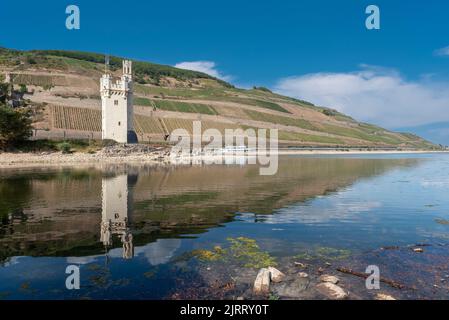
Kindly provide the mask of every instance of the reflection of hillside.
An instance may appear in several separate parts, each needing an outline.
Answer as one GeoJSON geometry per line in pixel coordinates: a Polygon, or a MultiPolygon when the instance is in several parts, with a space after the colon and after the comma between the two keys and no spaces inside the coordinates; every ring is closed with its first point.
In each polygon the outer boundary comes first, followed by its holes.
{"type": "MultiPolygon", "coordinates": [[[[131,186],[134,202],[128,207],[135,246],[142,246],[158,239],[202,232],[206,229],[231,220],[235,211],[271,214],[275,209],[347,186],[361,178],[374,176],[402,166],[415,165],[417,160],[397,159],[368,159],[286,158],[280,161],[278,174],[274,176],[259,176],[257,166],[232,166],[137,168],[124,168],[135,178],[131,186]]],[[[2,215],[2,228],[0,234],[1,258],[16,255],[63,255],[80,256],[103,252],[100,240],[100,228],[102,204],[101,194],[102,178],[111,173],[90,169],[91,170],[66,171],[19,175],[21,183],[17,184],[17,188],[21,188],[20,199],[21,209],[10,205],[11,210],[22,210],[28,222],[2,215]]],[[[0,186],[9,186],[13,175],[17,180],[17,175],[1,174],[0,186]]],[[[9,188],[0,187],[0,199],[13,194],[9,188]]],[[[15,203],[13,195],[10,203],[15,203]]],[[[121,244],[114,243],[115,248],[121,244]]]]}
{"type": "Polygon", "coordinates": [[[279,208],[291,202],[300,201],[318,195],[322,195],[348,185],[361,178],[381,174],[395,167],[414,164],[417,160],[403,159],[398,160],[364,159],[338,159],[288,158],[280,162],[278,174],[274,176],[259,176],[257,167],[253,166],[237,167],[226,167],[222,166],[181,168],[152,172],[151,179],[140,177],[135,189],[135,200],[138,206],[151,209],[146,212],[151,214],[159,209],[163,209],[165,218],[171,212],[181,211],[185,213],[186,208],[195,208],[201,211],[206,207],[206,211],[213,207],[227,207],[235,211],[269,212],[274,208],[279,208]],[[182,210],[178,207],[182,203],[182,210]]]}

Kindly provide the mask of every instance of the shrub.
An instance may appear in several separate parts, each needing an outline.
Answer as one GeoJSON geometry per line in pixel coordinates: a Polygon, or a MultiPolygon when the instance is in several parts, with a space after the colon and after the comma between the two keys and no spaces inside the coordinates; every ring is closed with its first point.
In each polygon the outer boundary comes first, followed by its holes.
{"type": "Polygon", "coordinates": [[[63,154],[67,154],[70,153],[71,149],[71,144],[67,142],[62,142],[57,145],[58,150],[62,152],[63,154]]]}
{"type": "Polygon", "coordinates": [[[338,113],[334,110],[330,109],[324,109],[323,108],[322,113],[328,116],[336,116],[337,114],[338,113]]]}
{"type": "Polygon", "coordinates": [[[257,86],[253,86],[253,89],[256,90],[262,91],[266,92],[271,93],[273,92],[271,90],[267,88],[262,86],[258,87],[257,86]]]}
{"type": "Polygon", "coordinates": [[[20,87],[19,92],[23,94],[23,93],[27,93],[28,89],[27,91],[27,86],[24,84],[20,84],[20,87]]]}

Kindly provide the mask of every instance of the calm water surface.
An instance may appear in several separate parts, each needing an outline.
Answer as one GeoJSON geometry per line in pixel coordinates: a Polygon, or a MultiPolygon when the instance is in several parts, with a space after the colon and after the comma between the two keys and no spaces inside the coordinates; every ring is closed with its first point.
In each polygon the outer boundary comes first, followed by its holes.
{"type": "Polygon", "coordinates": [[[328,251],[354,255],[372,251],[384,246],[409,246],[417,243],[445,245],[449,243],[449,154],[407,155],[319,157],[281,157],[278,174],[274,176],[260,176],[258,167],[253,165],[164,167],[111,166],[69,169],[65,168],[9,170],[0,170],[0,299],[125,298],[161,299],[176,297],[176,293],[203,281],[199,263],[191,254],[195,250],[229,246],[229,238],[243,237],[254,239],[261,249],[280,261],[324,248],[328,251]],[[65,287],[66,267],[73,264],[81,267],[81,289],[69,291],[65,287]]]}

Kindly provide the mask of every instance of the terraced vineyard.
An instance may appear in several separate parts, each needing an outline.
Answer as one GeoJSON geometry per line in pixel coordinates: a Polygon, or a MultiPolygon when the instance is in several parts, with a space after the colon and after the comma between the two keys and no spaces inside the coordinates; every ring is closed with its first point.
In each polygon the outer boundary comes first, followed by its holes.
{"type": "Polygon", "coordinates": [[[165,134],[165,133],[159,120],[159,118],[149,117],[150,116],[135,115],[134,119],[134,123],[135,129],[138,134],[161,134],[161,135],[165,134]]]}
{"type": "Polygon", "coordinates": [[[51,122],[53,127],[59,129],[77,130],[84,131],[88,131],[92,132],[101,131],[101,111],[92,109],[72,107],[62,106],[50,106],[51,122]]]}
{"type": "Polygon", "coordinates": [[[58,85],[61,86],[67,85],[66,77],[58,76],[41,75],[23,74],[12,74],[13,83],[18,84],[33,85],[43,87],[50,87],[58,85]]]}
{"type": "Polygon", "coordinates": [[[311,130],[316,130],[316,128],[313,124],[306,120],[285,116],[279,116],[257,111],[249,110],[245,110],[245,113],[253,120],[263,122],[267,122],[276,124],[280,124],[288,126],[294,126],[300,128],[311,130]]]}
{"type": "MultiPolygon", "coordinates": [[[[53,128],[59,129],[76,130],[80,131],[101,132],[101,111],[92,109],[63,106],[50,106],[51,123],[53,128]]],[[[134,117],[134,124],[137,134],[164,135],[172,132],[176,129],[185,129],[191,134],[193,130],[193,120],[189,119],[169,118],[163,118],[147,116],[136,114],[134,117]],[[169,131],[165,132],[164,127],[169,131]]],[[[216,129],[223,133],[225,129],[235,129],[240,127],[236,125],[222,123],[211,121],[201,121],[202,131],[212,128],[216,129]]]]}
{"type": "MultiPolygon", "coordinates": [[[[193,131],[193,121],[195,120],[186,119],[164,118],[163,120],[169,132],[171,132],[176,129],[179,128],[187,130],[191,134],[193,131]]],[[[233,129],[241,128],[240,126],[230,123],[222,123],[214,121],[206,121],[202,120],[201,123],[201,128],[202,132],[208,129],[216,129],[224,135],[225,129],[233,129]]]]}
{"type": "Polygon", "coordinates": [[[163,121],[164,122],[166,127],[169,132],[173,132],[176,129],[184,129],[191,133],[193,132],[193,120],[188,119],[168,118],[164,118],[163,121]]]}
{"type": "Polygon", "coordinates": [[[137,105],[153,107],[160,110],[170,111],[177,112],[196,113],[212,115],[218,115],[217,111],[211,106],[205,104],[191,103],[182,102],[169,100],[152,100],[145,98],[139,97],[134,98],[134,104],[137,105]]]}
{"type": "Polygon", "coordinates": [[[300,141],[304,143],[314,143],[330,145],[339,145],[345,143],[341,139],[333,137],[324,136],[318,135],[303,134],[303,133],[283,131],[279,131],[278,136],[279,140],[296,141],[300,141]]]}

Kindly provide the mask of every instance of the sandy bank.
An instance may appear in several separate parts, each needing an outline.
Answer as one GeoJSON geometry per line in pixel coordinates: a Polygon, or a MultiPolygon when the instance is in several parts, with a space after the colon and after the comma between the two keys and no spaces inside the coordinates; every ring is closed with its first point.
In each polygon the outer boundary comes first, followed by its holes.
{"type": "MultiPolygon", "coordinates": [[[[0,153],[0,168],[11,168],[51,166],[70,166],[96,164],[118,164],[122,163],[157,164],[171,164],[168,148],[149,152],[129,153],[125,154],[121,153],[108,153],[101,151],[94,154],[84,153],[63,154],[59,152],[33,153],[0,153]]],[[[365,155],[388,154],[415,154],[438,153],[449,153],[449,151],[429,151],[423,150],[415,151],[362,151],[352,150],[348,151],[336,150],[279,150],[277,155],[365,155]]],[[[195,156],[189,158],[193,160],[199,160],[209,158],[208,156],[195,156]]]]}
{"type": "Polygon", "coordinates": [[[83,153],[74,153],[70,154],[54,153],[0,153],[0,168],[11,168],[51,166],[73,166],[77,165],[102,164],[136,163],[143,164],[159,164],[167,162],[170,159],[162,152],[151,152],[153,153],[144,154],[116,155],[118,156],[107,155],[100,153],[93,154],[83,153]]]}

